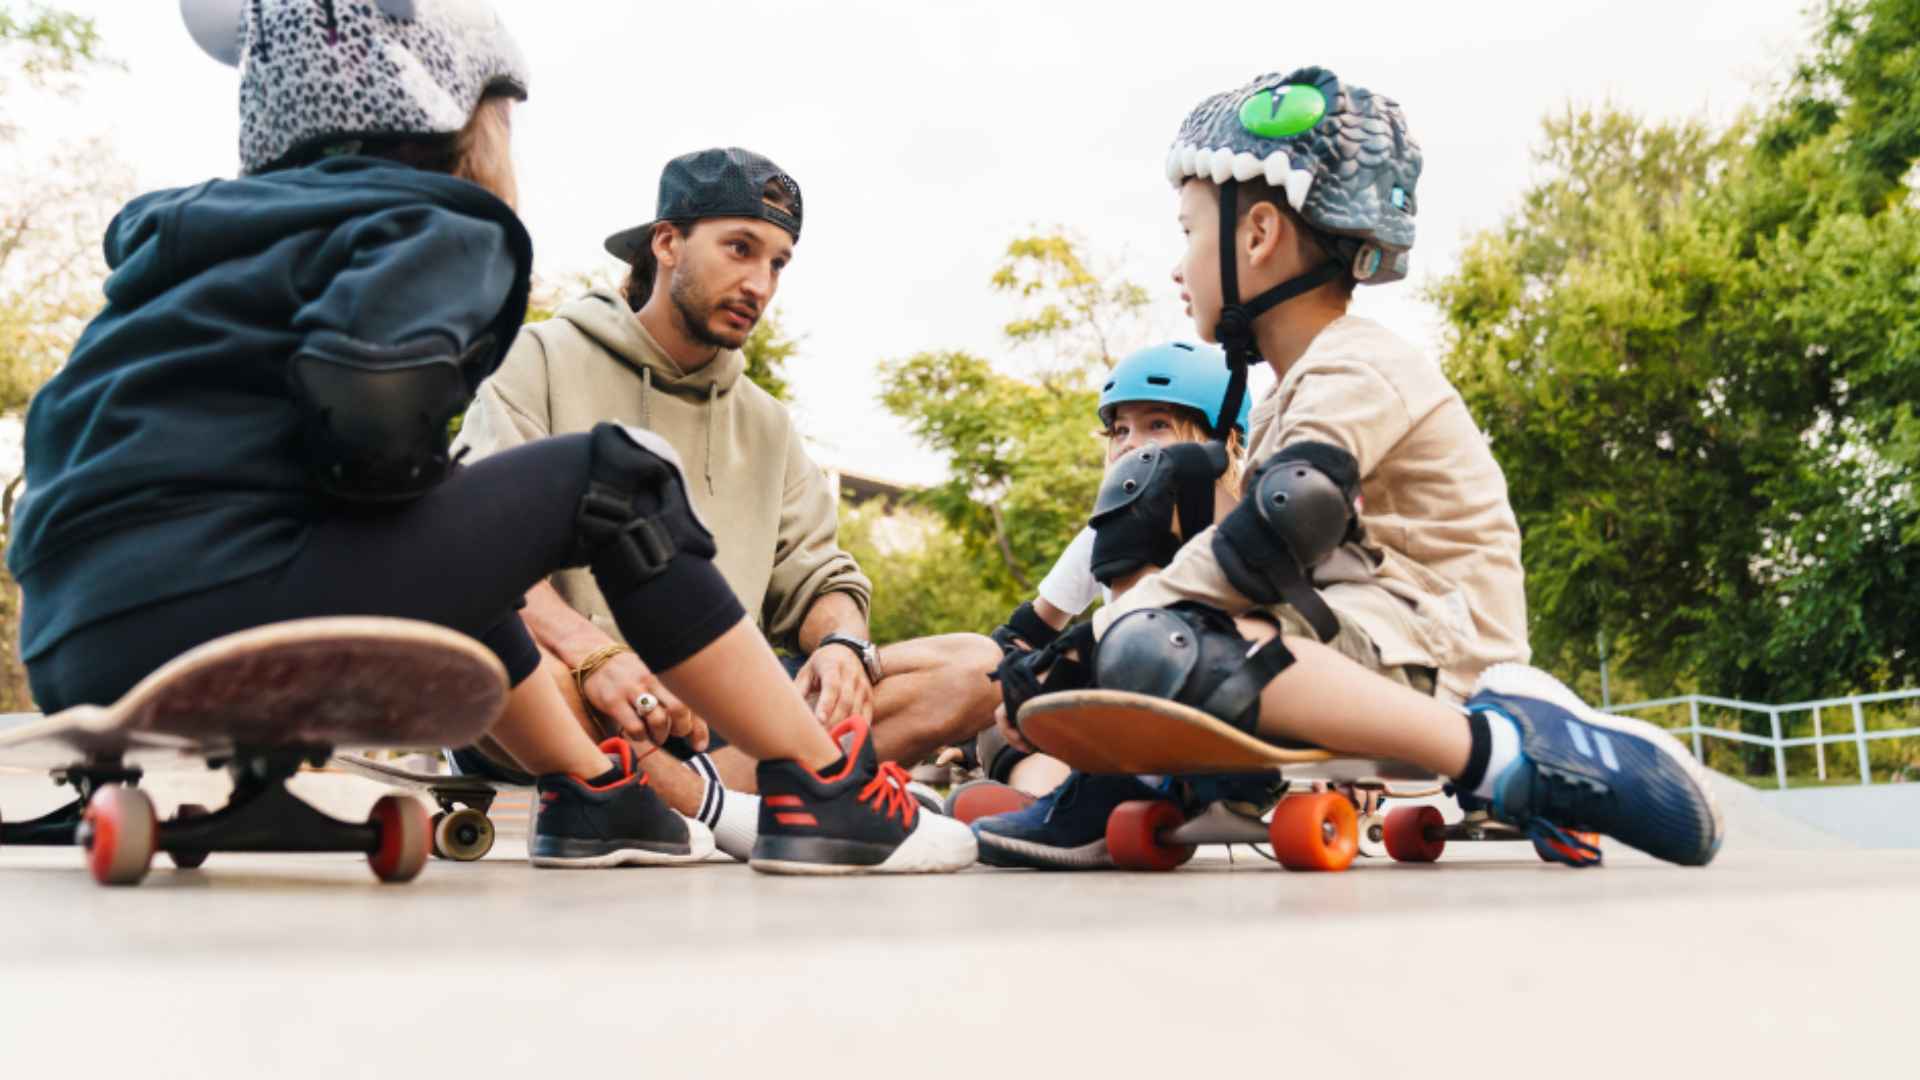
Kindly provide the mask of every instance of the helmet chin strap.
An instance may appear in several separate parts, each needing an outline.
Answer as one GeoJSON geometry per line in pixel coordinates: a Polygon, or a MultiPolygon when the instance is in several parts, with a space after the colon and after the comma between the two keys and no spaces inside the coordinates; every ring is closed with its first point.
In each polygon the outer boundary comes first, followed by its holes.
{"type": "Polygon", "coordinates": [[[1214,336],[1225,351],[1230,372],[1229,385],[1212,429],[1215,438],[1225,440],[1240,412],[1245,395],[1250,366],[1263,362],[1254,331],[1255,320],[1277,305],[1337,279],[1344,269],[1338,261],[1328,260],[1313,269],[1278,284],[1250,300],[1241,301],[1237,278],[1235,235],[1237,231],[1237,180],[1230,179],[1219,185],[1219,249],[1222,308],[1214,336]]]}

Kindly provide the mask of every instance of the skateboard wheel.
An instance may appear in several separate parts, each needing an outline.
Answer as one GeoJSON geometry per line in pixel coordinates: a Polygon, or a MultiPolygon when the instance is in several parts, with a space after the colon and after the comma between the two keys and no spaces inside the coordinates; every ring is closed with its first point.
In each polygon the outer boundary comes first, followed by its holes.
{"type": "MultiPolygon", "coordinates": [[[[209,854],[207,850],[185,849],[171,849],[166,852],[169,858],[178,869],[195,869],[204,864],[209,854]]],[[[210,812],[206,806],[198,804],[181,804],[177,809],[174,820],[178,821],[207,816],[210,812]]]]}
{"type": "Polygon", "coordinates": [[[1168,844],[1161,839],[1161,833],[1184,824],[1185,816],[1177,804],[1163,800],[1135,800],[1121,803],[1112,810],[1105,829],[1109,855],[1116,867],[1131,870],[1170,871],[1190,860],[1196,852],[1196,844],[1168,844]]]}
{"type": "Polygon", "coordinates": [[[945,808],[946,815],[964,824],[970,825],[981,818],[1023,810],[1035,801],[1033,797],[1006,784],[990,780],[980,780],[962,784],[955,788],[947,800],[945,808]]]}
{"type": "MultiPolygon", "coordinates": [[[[1571,860],[1571,865],[1578,867],[1599,865],[1603,859],[1599,853],[1581,850],[1547,838],[1534,838],[1533,843],[1535,851],[1543,861],[1560,862],[1571,860]]],[[[1568,834],[1598,849],[1601,838],[1600,833],[1575,831],[1570,830],[1568,834]]]]}
{"type": "Polygon", "coordinates": [[[447,811],[436,811],[430,817],[431,840],[430,853],[433,858],[444,858],[448,857],[441,847],[440,840],[440,827],[447,815],[447,811]]]}
{"type": "Polygon", "coordinates": [[[370,865],[376,877],[383,882],[406,882],[418,875],[425,865],[432,840],[432,830],[426,809],[415,799],[398,795],[384,795],[374,804],[368,820],[378,833],[377,846],[368,855],[370,865]]]}
{"type": "Polygon", "coordinates": [[[484,857],[492,848],[495,840],[495,827],[486,814],[472,808],[464,808],[450,813],[436,814],[433,826],[432,846],[436,855],[456,861],[475,861],[484,857]]]}
{"type": "Polygon", "coordinates": [[[1269,836],[1277,859],[1289,870],[1343,871],[1349,867],[1358,850],[1357,812],[1350,800],[1334,791],[1285,797],[1277,806],[1269,826],[1269,836]]]}
{"type": "Polygon", "coordinates": [[[1384,832],[1384,842],[1387,852],[1394,860],[1402,862],[1433,862],[1439,858],[1446,845],[1444,817],[1437,808],[1429,805],[1397,807],[1387,814],[1384,832]]]}
{"type": "Polygon", "coordinates": [[[153,805],[145,793],[136,788],[116,784],[100,788],[90,800],[84,813],[89,869],[97,882],[104,885],[137,884],[147,873],[155,850],[157,821],[153,805]]]}
{"type": "Polygon", "coordinates": [[[1384,816],[1378,813],[1369,813],[1359,816],[1357,834],[1359,855],[1368,858],[1381,858],[1387,855],[1384,839],[1384,816]]]}

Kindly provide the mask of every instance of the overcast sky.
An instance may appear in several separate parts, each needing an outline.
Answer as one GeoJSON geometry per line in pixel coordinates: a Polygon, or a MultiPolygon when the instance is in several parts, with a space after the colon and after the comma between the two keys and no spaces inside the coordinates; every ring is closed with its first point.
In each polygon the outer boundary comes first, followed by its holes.
{"type": "MultiPolygon", "coordinates": [[[[613,270],[599,243],[606,233],[651,218],[659,169],[667,159],[700,146],[739,144],[769,155],[800,180],[806,200],[806,231],[775,305],[805,343],[791,370],[804,427],[824,461],[909,481],[936,478],[941,469],[873,400],[875,363],[929,348],[969,348],[1002,357],[999,328],[1013,310],[986,283],[1008,239],[1032,226],[1066,225],[1152,290],[1161,327],[1191,337],[1168,276],[1181,241],[1162,161],[1179,122],[1199,99],[1263,72],[1317,63],[1401,101],[1426,155],[1412,280],[1360,293],[1358,309],[1435,348],[1435,318],[1417,297],[1419,280],[1449,270],[1466,235],[1496,223],[1525,187],[1541,118],[1572,103],[1612,101],[1651,116],[1730,115],[1767,92],[1803,45],[1803,0],[1564,0],[1286,4],[1187,0],[1174,4],[729,1],[501,0],[497,5],[533,65],[532,97],[514,120],[523,206],[543,276],[613,270]]],[[[174,0],[62,0],[60,6],[97,16],[107,47],[129,71],[94,78],[77,104],[9,103],[30,141],[108,134],[145,187],[177,186],[235,172],[237,73],[203,55],[184,32],[174,0]]]]}

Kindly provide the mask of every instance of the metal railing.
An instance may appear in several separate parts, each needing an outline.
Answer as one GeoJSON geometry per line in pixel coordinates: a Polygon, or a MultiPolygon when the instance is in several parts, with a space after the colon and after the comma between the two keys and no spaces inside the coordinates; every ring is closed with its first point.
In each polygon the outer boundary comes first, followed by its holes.
{"type": "Polygon", "coordinates": [[[1610,706],[1606,712],[1625,713],[1687,705],[1689,723],[1683,728],[1669,728],[1676,736],[1690,736],[1695,759],[1705,761],[1703,740],[1712,739],[1772,749],[1779,789],[1788,789],[1787,750],[1800,747],[1814,747],[1818,780],[1828,780],[1827,746],[1852,742],[1856,751],[1860,785],[1871,785],[1873,781],[1867,743],[1877,740],[1920,737],[1920,727],[1868,730],[1863,706],[1920,699],[1920,689],[1905,690],[1769,705],[1703,695],[1688,695],[1610,706]],[[1768,716],[1771,737],[1702,725],[1700,711],[1702,705],[1768,716]],[[1813,736],[1784,737],[1782,716],[1811,713],[1813,736]],[[1823,713],[1845,709],[1851,714],[1852,731],[1829,734],[1824,732],[1823,713]]]}

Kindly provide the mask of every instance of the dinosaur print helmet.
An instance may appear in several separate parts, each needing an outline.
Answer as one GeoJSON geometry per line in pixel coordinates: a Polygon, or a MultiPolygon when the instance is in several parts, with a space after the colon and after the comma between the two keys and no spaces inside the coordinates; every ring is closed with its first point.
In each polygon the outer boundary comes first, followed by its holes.
{"type": "Polygon", "coordinates": [[[1213,425],[1216,437],[1224,437],[1244,398],[1248,366],[1262,360],[1254,330],[1256,319],[1277,305],[1349,274],[1357,282],[1380,284],[1404,278],[1414,237],[1415,188],[1422,166],[1421,151],[1410,135],[1397,102],[1345,83],[1326,69],[1309,66],[1286,76],[1265,74],[1234,90],[1210,96],[1187,116],[1166,159],[1166,176],[1176,187],[1193,178],[1218,185],[1221,312],[1213,336],[1225,349],[1231,381],[1213,425]],[[1238,226],[1238,185],[1259,178],[1284,193],[1288,204],[1317,236],[1329,258],[1321,264],[1246,300],[1240,296],[1232,239],[1238,226]]]}
{"type": "Polygon", "coordinates": [[[1165,173],[1176,186],[1188,178],[1208,179],[1219,185],[1261,178],[1286,193],[1288,203],[1329,245],[1361,283],[1382,284],[1404,278],[1415,235],[1415,189],[1422,167],[1422,152],[1408,132],[1404,114],[1396,101],[1342,81],[1326,68],[1308,67],[1285,76],[1265,74],[1239,88],[1209,97],[1187,116],[1168,154],[1165,173]]]}

